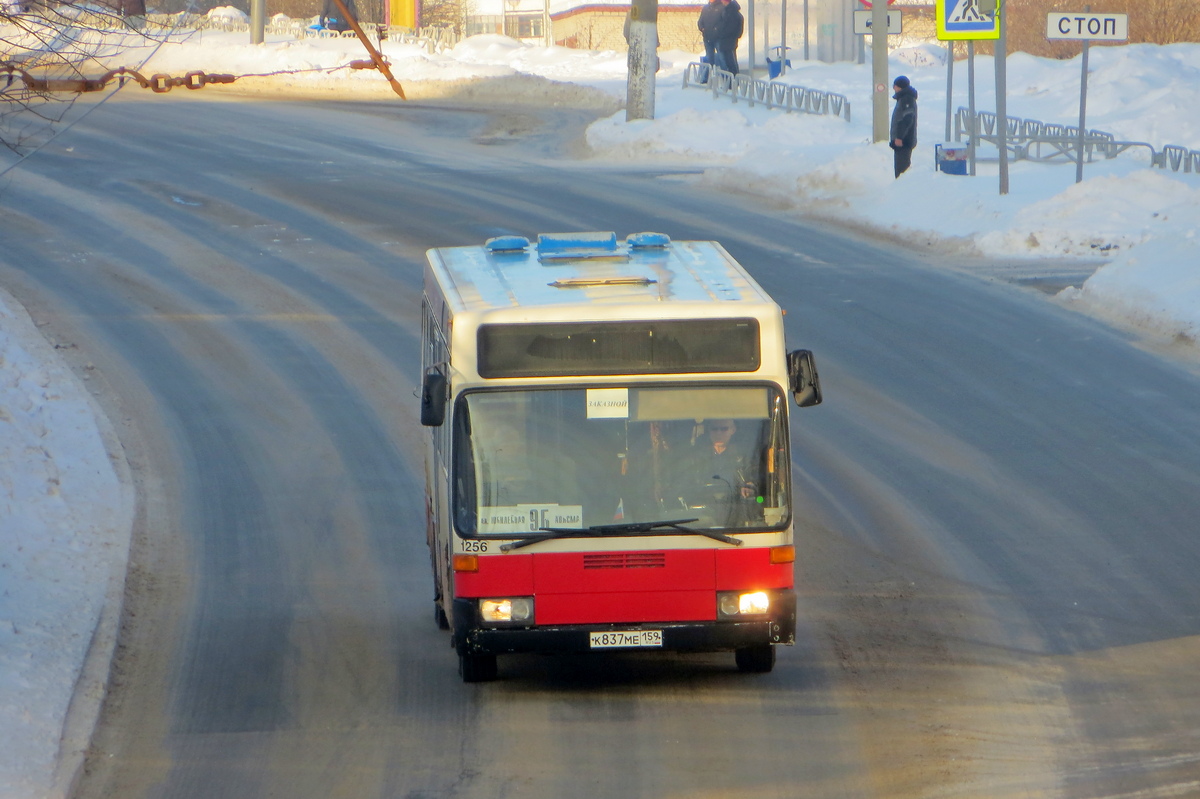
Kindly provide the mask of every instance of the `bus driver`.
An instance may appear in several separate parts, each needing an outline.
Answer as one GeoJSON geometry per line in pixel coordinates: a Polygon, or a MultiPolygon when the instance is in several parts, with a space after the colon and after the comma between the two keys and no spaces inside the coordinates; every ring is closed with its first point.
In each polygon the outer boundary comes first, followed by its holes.
{"type": "MultiPolygon", "coordinates": [[[[684,468],[696,491],[703,491],[705,504],[715,502],[740,506],[749,512],[759,492],[756,482],[757,460],[736,436],[738,425],[732,418],[704,420],[703,424],[705,436],[694,442],[695,450],[685,463],[684,468]]],[[[747,523],[755,514],[746,512],[731,513],[730,523],[747,523]]]]}

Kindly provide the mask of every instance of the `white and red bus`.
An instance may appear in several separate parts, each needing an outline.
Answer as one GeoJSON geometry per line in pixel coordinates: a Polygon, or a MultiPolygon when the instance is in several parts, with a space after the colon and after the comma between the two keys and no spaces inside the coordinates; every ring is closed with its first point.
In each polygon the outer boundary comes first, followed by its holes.
{"type": "Polygon", "coordinates": [[[570,233],[496,237],[479,246],[430,249],[424,281],[422,423],[429,428],[427,459],[427,535],[433,565],[437,622],[451,631],[464,682],[494,680],[500,653],[640,650],[733,651],[740,670],[765,673],[775,665],[775,644],[794,644],[796,613],[787,394],[803,407],[822,400],[814,362],[808,350],[785,351],[782,309],[716,241],[672,241],[663,234],[570,233]]]}

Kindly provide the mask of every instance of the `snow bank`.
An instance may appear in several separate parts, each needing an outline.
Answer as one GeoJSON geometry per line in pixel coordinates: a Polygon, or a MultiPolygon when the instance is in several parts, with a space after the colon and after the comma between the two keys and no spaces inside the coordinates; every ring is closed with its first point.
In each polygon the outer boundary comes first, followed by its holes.
{"type": "Polygon", "coordinates": [[[106,601],[119,602],[133,511],[133,496],[128,480],[122,482],[97,427],[98,413],[78,380],[40,335],[20,306],[0,291],[0,464],[0,622],[0,719],[4,719],[0,750],[0,797],[41,797],[52,782],[68,707],[106,601]]]}

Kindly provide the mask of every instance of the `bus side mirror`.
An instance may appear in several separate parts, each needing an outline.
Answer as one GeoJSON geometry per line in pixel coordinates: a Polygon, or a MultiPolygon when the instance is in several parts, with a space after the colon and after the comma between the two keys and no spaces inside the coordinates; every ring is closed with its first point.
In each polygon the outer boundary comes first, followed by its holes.
{"type": "Polygon", "coordinates": [[[436,427],[442,425],[445,419],[447,400],[447,381],[445,376],[436,369],[425,374],[423,381],[421,395],[421,425],[436,427]]]}
{"type": "Polygon", "coordinates": [[[798,407],[810,407],[821,403],[822,395],[813,353],[808,350],[793,350],[787,354],[787,360],[790,388],[798,407]]]}

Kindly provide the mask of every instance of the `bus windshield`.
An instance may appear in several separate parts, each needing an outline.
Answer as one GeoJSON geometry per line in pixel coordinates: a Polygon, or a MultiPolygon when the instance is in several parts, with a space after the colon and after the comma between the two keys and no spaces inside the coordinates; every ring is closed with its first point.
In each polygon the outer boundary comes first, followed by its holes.
{"type": "Polygon", "coordinates": [[[654,386],[614,386],[525,390],[490,390],[465,393],[458,402],[454,418],[454,518],[459,535],[485,537],[523,537],[544,528],[567,529],[651,523],[666,520],[688,520],[687,527],[701,529],[773,529],[790,522],[786,403],[779,389],[765,384],[717,384],[654,386]]]}

